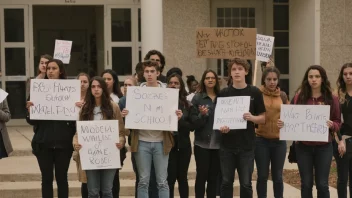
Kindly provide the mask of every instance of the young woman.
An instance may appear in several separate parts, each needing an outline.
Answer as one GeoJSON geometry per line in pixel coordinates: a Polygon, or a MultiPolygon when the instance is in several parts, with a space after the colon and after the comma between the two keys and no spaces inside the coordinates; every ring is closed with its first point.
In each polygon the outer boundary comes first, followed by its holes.
{"type": "Polygon", "coordinates": [[[194,130],[193,126],[191,122],[189,113],[191,105],[186,99],[187,93],[185,89],[185,85],[180,75],[174,73],[169,75],[167,80],[168,88],[172,88],[179,89],[179,108],[183,113],[183,117],[178,122],[178,131],[173,133],[174,145],[169,154],[168,175],[168,181],[170,192],[170,198],[174,198],[174,186],[177,180],[178,182],[179,194],[181,198],[189,198],[189,193],[188,178],[187,178],[190,161],[192,153],[191,143],[190,136],[190,131],[194,130]]]}
{"type": "Polygon", "coordinates": [[[123,95],[121,91],[117,74],[112,70],[110,69],[106,69],[100,76],[104,78],[107,85],[108,93],[109,93],[112,100],[117,104],[118,104],[119,100],[123,95]]]}
{"type": "MultiPolygon", "coordinates": [[[[84,170],[83,172],[80,168],[80,159],[79,152],[75,151],[74,150],[72,158],[76,163],[78,174],[78,178],[80,182],[82,182],[81,188],[81,192],[82,198],[88,198],[88,193],[86,175],[84,170]]],[[[76,105],[77,106],[81,108],[84,104],[85,102],[85,98],[87,94],[87,91],[89,87],[90,78],[88,74],[84,73],[80,73],[79,75],[78,73],[77,79],[81,81],[81,95],[80,102],[77,102],[76,105]]]]}
{"type": "Polygon", "coordinates": [[[277,198],[283,197],[283,181],[282,177],[284,164],[286,155],[286,141],[280,141],[279,139],[280,131],[276,124],[280,116],[281,104],[287,104],[288,102],[286,94],[280,90],[279,85],[280,73],[278,69],[274,67],[270,67],[265,69],[264,70],[262,75],[260,91],[262,92],[266,111],[266,120],[265,124],[259,124],[256,130],[255,162],[256,161],[258,179],[257,180],[257,191],[258,197],[267,197],[267,182],[269,174],[269,167],[271,163],[271,172],[273,183],[274,196],[277,198]]]}
{"type": "Polygon", "coordinates": [[[338,95],[341,106],[341,111],[343,118],[343,122],[341,126],[340,133],[343,137],[337,138],[337,143],[333,142],[334,144],[334,157],[336,161],[337,165],[338,179],[337,184],[338,198],[347,198],[347,184],[349,179],[349,193],[352,194],[352,105],[349,104],[352,98],[352,63],[347,63],[342,66],[337,82],[338,91],[338,95]]]}
{"type": "MultiPolygon", "coordinates": [[[[313,197],[312,193],[313,183],[313,169],[314,171],[315,183],[319,197],[330,197],[328,181],[333,152],[331,143],[332,139],[330,135],[329,136],[328,142],[300,141],[295,144],[296,156],[301,179],[301,196],[305,198],[309,198],[313,197]]],[[[300,90],[294,98],[294,104],[313,105],[330,105],[330,118],[326,122],[331,134],[333,134],[339,130],[341,121],[340,105],[337,97],[332,94],[330,84],[325,69],[318,65],[313,65],[308,68],[301,83],[300,90]]],[[[282,128],[284,125],[283,121],[278,120],[278,127],[282,128]]]]}
{"type": "MultiPolygon", "coordinates": [[[[90,83],[88,92],[85,99],[85,103],[82,108],[79,117],[80,121],[95,120],[118,120],[119,124],[119,131],[120,143],[116,143],[117,149],[123,149],[125,142],[125,130],[124,125],[119,107],[110,99],[110,95],[107,88],[105,81],[102,77],[94,77],[90,83]]],[[[116,170],[117,169],[103,169],[99,170],[86,170],[88,191],[88,198],[98,198],[100,190],[102,194],[102,198],[113,198],[112,190],[113,182],[116,170]]],[[[73,142],[73,144],[76,151],[80,150],[82,146],[78,142],[78,137],[76,133],[73,142]]]]}
{"type": "MultiPolygon", "coordinates": [[[[34,104],[28,100],[27,105],[28,113],[26,119],[28,123],[34,126],[33,128],[35,133],[32,140],[32,146],[33,152],[37,159],[41,171],[42,179],[42,197],[49,198],[53,198],[53,181],[54,177],[53,168],[55,172],[55,177],[58,188],[58,198],[68,198],[69,191],[68,188],[67,174],[73,149],[72,144],[72,139],[76,130],[76,121],[42,120],[31,120],[29,116],[29,108],[34,104]]],[[[61,60],[53,59],[47,63],[45,79],[51,80],[52,79],[67,79],[64,67],[64,65],[61,60]]]]}
{"type": "Polygon", "coordinates": [[[9,155],[13,150],[12,146],[8,133],[7,128],[5,123],[9,121],[11,118],[11,116],[7,101],[7,99],[4,100],[4,101],[0,103],[0,146],[0,159],[8,157],[9,155]]]}
{"type": "Polygon", "coordinates": [[[194,93],[195,93],[198,88],[199,83],[198,82],[193,75],[188,75],[190,76],[185,76],[187,77],[187,81],[186,81],[188,89],[189,94],[194,93]]]}
{"type": "Polygon", "coordinates": [[[220,91],[218,77],[213,70],[206,70],[202,76],[198,93],[192,99],[191,117],[192,123],[195,128],[194,153],[196,164],[197,176],[196,174],[195,190],[196,198],[200,198],[205,196],[205,190],[207,193],[207,198],[215,198],[216,196],[218,176],[220,172],[220,163],[219,154],[221,135],[219,131],[213,130],[214,115],[215,109],[215,100],[220,91]],[[205,187],[207,182],[207,190],[205,187]]]}

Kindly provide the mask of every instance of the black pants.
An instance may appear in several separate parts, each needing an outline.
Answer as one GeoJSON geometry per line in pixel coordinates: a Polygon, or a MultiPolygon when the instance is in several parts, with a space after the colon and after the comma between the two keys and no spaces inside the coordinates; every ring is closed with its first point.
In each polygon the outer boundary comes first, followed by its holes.
{"type": "Polygon", "coordinates": [[[37,160],[41,171],[42,179],[42,198],[53,198],[53,182],[54,176],[53,170],[54,168],[56,181],[58,188],[58,198],[69,198],[68,181],[67,174],[73,150],[69,149],[61,149],[45,148],[41,148],[36,154],[37,160]]]}
{"type": "Polygon", "coordinates": [[[194,148],[194,152],[196,164],[196,173],[197,171],[195,186],[195,190],[196,198],[204,198],[205,192],[205,186],[207,182],[206,194],[207,194],[206,198],[215,198],[217,193],[216,194],[217,188],[218,176],[220,172],[220,167],[219,150],[217,149],[205,149],[195,145],[194,148]]]}
{"type": "Polygon", "coordinates": [[[177,180],[178,182],[180,198],[188,198],[189,194],[188,175],[188,170],[190,162],[192,151],[191,147],[178,149],[177,141],[175,141],[175,145],[171,150],[169,154],[168,175],[168,183],[170,191],[170,198],[174,198],[174,186],[177,180]]]}

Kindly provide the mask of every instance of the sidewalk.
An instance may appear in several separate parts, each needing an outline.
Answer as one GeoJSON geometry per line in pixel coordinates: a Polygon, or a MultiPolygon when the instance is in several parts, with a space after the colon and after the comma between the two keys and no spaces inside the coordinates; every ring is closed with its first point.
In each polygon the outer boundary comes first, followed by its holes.
{"type": "MultiPolygon", "coordinates": [[[[20,190],[27,193],[22,196],[35,197],[40,189],[40,171],[36,159],[31,152],[31,140],[34,134],[31,127],[8,127],[9,134],[11,139],[14,150],[13,156],[0,160],[0,198],[3,191],[9,194],[9,196],[16,191],[20,190]],[[27,196],[30,194],[34,196],[27,196]]],[[[134,181],[134,175],[130,158],[130,153],[128,153],[127,158],[124,162],[124,168],[120,171],[121,185],[121,196],[129,196],[133,195],[134,181]]],[[[70,182],[70,195],[79,196],[79,187],[80,185],[77,181],[76,168],[74,162],[72,162],[69,169],[68,174],[70,182]]],[[[189,169],[189,176],[190,194],[194,196],[194,184],[196,171],[196,167],[193,155],[192,157],[189,169]]],[[[300,197],[300,190],[297,189],[285,183],[284,186],[284,197],[300,197]]],[[[297,169],[297,164],[291,164],[286,160],[284,167],[284,169],[297,169]]],[[[272,181],[268,181],[268,197],[274,197],[272,187],[272,181]]],[[[239,183],[238,178],[236,178],[234,191],[236,196],[239,196],[239,183]]],[[[330,188],[331,197],[337,197],[336,189],[330,188]]],[[[256,181],[252,181],[253,189],[253,194],[256,198],[256,181]]],[[[191,137],[193,142],[193,132],[191,137]]]]}

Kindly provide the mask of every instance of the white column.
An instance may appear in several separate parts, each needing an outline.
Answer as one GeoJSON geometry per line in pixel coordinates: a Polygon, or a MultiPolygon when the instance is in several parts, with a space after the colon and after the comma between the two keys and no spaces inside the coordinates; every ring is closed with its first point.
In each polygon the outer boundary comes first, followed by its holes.
{"type": "Polygon", "coordinates": [[[145,58],[144,57],[148,51],[154,49],[163,52],[163,18],[162,1],[164,0],[141,0],[141,32],[142,54],[142,58],[145,58]]]}

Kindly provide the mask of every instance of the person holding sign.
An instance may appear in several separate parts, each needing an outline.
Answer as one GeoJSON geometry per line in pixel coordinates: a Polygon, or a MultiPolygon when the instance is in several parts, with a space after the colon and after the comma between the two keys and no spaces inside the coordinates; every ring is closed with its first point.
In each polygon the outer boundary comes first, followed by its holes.
{"type": "Polygon", "coordinates": [[[179,109],[182,110],[183,116],[178,122],[178,131],[173,133],[174,146],[171,150],[169,155],[168,174],[168,182],[170,190],[170,198],[174,198],[174,186],[177,179],[178,183],[179,193],[180,197],[185,198],[189,198],[189,189],[187,176],[188,174],[188,170],[192,153],[192,150],[190,136],[190,131],[195,130],[191,122],[190,117],[189,110],[190,112],[191,103],[186,100],[187,93],[185,89],[185,85],[180,75],[174,73],[169,75],[167,80],[168,88],[172,88],[179,89],[179,109]]]}
{"type": "MultiPolygon", "coordinates": [[[[53,178],[54,180],[53,167],[54,167],[56,181],[58,188],[58,198],[68,198],[69,191],[68,186],[67,174],[73,150],[72,144],[72,140],[75,133],[76,123],[75,121],[56,120],[31,120],[29,115],[30,107],[34,105],[32,101],[27,101],[27,105],[28,113],[26,119],[29,124],[32,125],[35,133],[32,140],[32,145],[33,153],[36,157],[41,171],[42,179],[42,197],[49,198],[53,197],[53,178]]],[[[46,69],[46,74],[45,79],[51,80],[56,79],[67,79],[65,68],[61,60],[53,59],[48,62],[46,69]]]]}
{"type": "Polygon", "coordinates": [[[334,137],[337,142],[333,141],[333,152],[337,165],[338,178],[337,179],[337,189],[339,198],[347,198],[347,191],[348,179],[349,181],[349,193],[352,194],[352,177],[350,176],[352,173],[352,117],[352,105],[349,104],[352,98],[352,63],[346,63],[341,68],[337,82],[337,87],[339,100],[341,105],[341,110],[343,121],[340,131],[340,136],[334,137]]]}
{"type": "MultiPolygon", "coordinates": [[[[328,180],[333,153],[331,136],[329,135],[328,142],[323,142],[301,141],[295,143],[295,148],[298,166],[301,179],[301,196],[305,198],[313,197],[312,193],[313,183],[313,176],[314,174],[317,191],[319,197],[330,197],[328,180]]],[[[329,129],[330,134],[334,135],[340,128],[341,118],[340,105],[337,97],[332,94],[332,90],[325,69],[318,65],[311,65],[306,71],[300,86],[300,90],[294,97],[294,104],[311,105],[330,105],[330,118],[326,118],[326,124],[329,129]]],[[[314,119],[318,120],[322,116],[319,114],[314,114],[314,112],[306,112],[306,118],[311,120],[314,119]]],[[[279,128],[284,128],[284,122],[279,119],[277,124],[279,128]]]]}
{"type": "MultiPolygon", "coordinates": [[[[173,145],[173,138],[170,131],[146,130],[134,129],[131,133],[131,152],[133,152],[135,158],[139,176],[138,191],[138,198],[148,198],[148,191],[152,162],[154,165],[159,197],[162,198],[169,198],[169,187],[167,181],[167,172],[169,153],[173,145]]],[[[142,62],[144,70],[144,76],[146,80],[146,83],[142,83],[141,86],[162,88],[165,85],[156,79],[160,73],[160,69],[158,63],[151,61],[142,62]]],[[[182,117],[182,110],[176,110],[176,113],[178,120],[182,117]]],[[[123,109],[122,114],[124,117],[128,115],[128,109],[123,109]]],[[[127,99],[128,101],[129,94],[127,94],[127,99]]]]}
{"type": "Polygon", "coordinates": [[[226,198],[233,197],[233,185],[235,172],[237,168],[240,182],[240,198],[248,198],[253,196],[252,185],[252,175],[254,167],[255,130],[255,124],[265,124],[265,107],[261,91],[257,88],[246,83],[245,77],[248,73],[250,67],[246,60],[236,58],[228,62],[228,74],[232,81],[232,86],[225,88],[220,92],[219,97],[250,96],[250,101],[249,112],[243,114],[243,118],[247,123],[246,129],[230,129],[227,125],[220,127],[222,135],[220,154],[220,161],[222,177],[223,178],[221,188],[221,198],[226,198]]]}
{"type": "MultiPolygon", "coordinates": [[[[123,148],[125,144],[125,130],[123,120],[118,105],[111,101],[110,95],[107,88],[105,81],[102,77],[94,77],[91,81],[89,87],[85,100],[85,103],[82,108],[79,117],[79,121],[98,120],[117,120],[119,127],[119,135],[120,139],[119,143],[116,143],[116,147],[119,149],[123,148]]],[[[113,182],[116,170],[116,169],[99,169],[97,170],[86,170],[85,172],[87,177],[88,195],[89,198],[98,198],[100,190],[102,193],[102,198],[113,198],[112,190],[113,182]]],[[[75,150],[78,151],[83,147],[79,143],[77,133],[74,137],[73,144],[75,150]]],[[[83,162],[80,160],[81,164],[83,162]]]]}
{"type": "Polygon", "coordinates": [[[207,69],[203,74],[200,83],[198,93],[196,93],[192,100],[191,117],[191,121],[195,128],[194,153],[196,164],[196,173],[195,190],[196,198],[200,198],[205,196],[205,191],[208,198],[216,198],[218,177],[220,173],[220,163],[219,154],[221,134],[217,131],[213,130],[215,103],[216,98],[220,91],[220,87],[217,74],[213,70],[207,69]]]}
{"type": "Polygon", "coordinates": [[[118,104],[119,100],[123,95],[121,91],[121,90],[117,74],[112,70],[110,69],[105,69],[101,75],[101,77],[103,77],[104,78],[107,85],[108,90],[110,94],[111,99],[117,104],[118,104]]]}
{"type": "Polygon", "coordinates": [[[257,191],[258,197],[267,197],[267,182],[269,174],[269,167],[271,163],[271,172],[273,183],[274,196],[277,198],[283,197],[283,181],[282,177],[284,164],[286,156],[286,140],[280,140],[280,131],[277,126],[277,122],[280,117],[281,105],[284,104],[288,104],[287,96],[285,92],[281,91],[279,85],[280,73],[278,69],[274,67],[267,67],[263,72],[261,82],[262,86],[259,88],[263,95],[266,112],[266,120],[265,124],[259,124],[256,130],[255,155],[255,160],[257,168],[257,191]]]}

